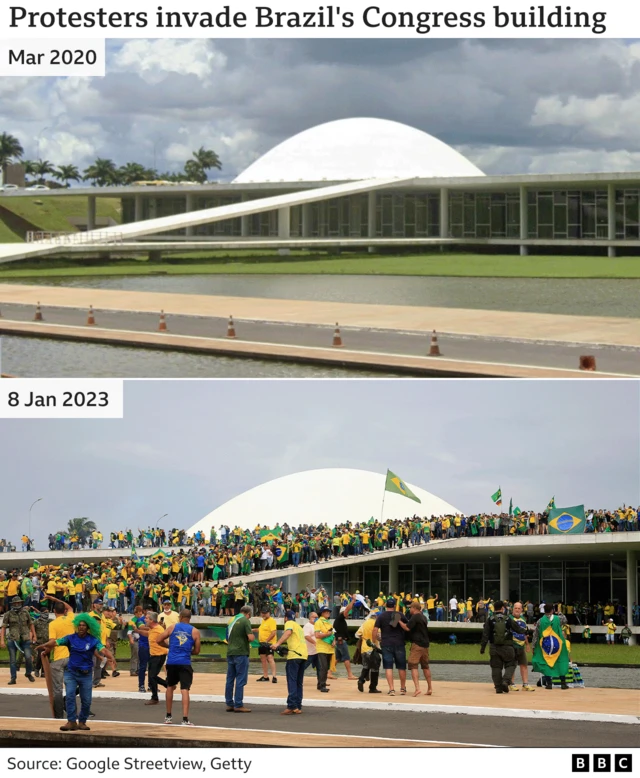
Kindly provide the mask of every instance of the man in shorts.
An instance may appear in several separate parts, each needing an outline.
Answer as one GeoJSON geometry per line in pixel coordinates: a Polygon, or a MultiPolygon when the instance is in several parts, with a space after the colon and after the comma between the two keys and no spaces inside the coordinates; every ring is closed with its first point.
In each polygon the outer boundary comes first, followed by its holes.
{"type": "Polygon", "coordinates": [[[349,631],[346,619],[349,616],[356,598],[354,594],[351,600],[346,607],[341,607],[337,616],[334,620],[333,626],[335,637],[335,657],[336,663],[344,662],[348,680],[358,680],[352,671],[348,643],[349,631]]]}
{"type": "Polygon", "coordinates": [[[399,625],[400,621],[407,621],[405,616],[396,611],[396,599],[392,597],[386,600],[385,609],[376,619],[373,632],[373,642],[380,640],[382,651],[382,662],[389,688],[388,695],[395,696],[393,671],[394,665],[398,670],[401,684],[400,693],[406,695],[406,653],[404,641],[404,632],[399,625]]]}
{"type": "MultiPolygon", "coordinates": [[[[522,681],[522,690],[527,691],[535,691],[535,687],[528,684],[528,662],[527,653],[531,652],[528,634],[526,632],[523,634],[513,634],[513,644],[515,652],[516,663],[519,667],[522,681]]],[[[525,618],[523,616],[523,606],[521,602],[516,602],[513,606],[513,619],[526,629],[527,625],[525,618]]],[[[509,687],[510,691],[519,691],[519,687],[513,681],[509,687]]]]}
{"type": "Polygon", "coordinates": [[[190,624],[192,613],[188,608],[179,612],[179,622],[168,627],[156,638],[156,642],[160,644],[167,640],[169,649],[166,665],[166,709],[165,724],[172,724],[172,706],[174,691],[179,682],[181,691],[183,716],[182,725],[193,726],[189,719],[190,690],[193,678],[193,669],[191,663],[191,656],[199,654],[201,645],[200,634],[198,630],[190,624]]]}
{"type": "Polygon", "coordinates": [[[427,685],[426,695],[432,695],[432,680],[429,665],[429,646],[428,623],[419,602],[415,599],[410,606],[410,617],[408,623],[399,622],[400,628],[407,633],[411,642],[408,663],[415,689],[413,697],[418,697],[421,693],[419,682],[419,667],[422,668],[427,685]]]}

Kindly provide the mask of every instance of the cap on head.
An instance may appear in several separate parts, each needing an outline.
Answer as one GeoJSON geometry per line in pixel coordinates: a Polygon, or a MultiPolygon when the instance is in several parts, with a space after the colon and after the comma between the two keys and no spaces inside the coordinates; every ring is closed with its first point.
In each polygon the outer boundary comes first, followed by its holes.
{"type": "Polygon", "coordinates": [[[327,612],[331,613],[331,607],[327,606],[323,606],[319,611],[320,614],[327,612]]]}
{"type": "Polygon", "coordinates": [[[93,605],[101,605],[103,604],[103,600],[99,598],[95,600],[94,599],[93,605]]]}
{"type": "Polygon", "coordinates": [[[289,620],[295,620],[296,616],[295,612],[292,610],[286,610],[285,615],[285,617],[289,620]]]}
{"type": "Polygon", "coordinates": [[[388,598],[385,604],[386,608],[395,608],[396,606],[396,600],[393,598],[388,598]]]}

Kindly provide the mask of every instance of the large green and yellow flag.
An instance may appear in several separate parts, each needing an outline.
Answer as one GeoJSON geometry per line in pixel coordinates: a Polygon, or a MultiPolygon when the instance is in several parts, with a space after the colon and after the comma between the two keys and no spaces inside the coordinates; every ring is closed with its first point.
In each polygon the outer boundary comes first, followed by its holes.
{"type": "Polygon", "coordinates": [[[549,511],[548,526],[549,534],[572,534],[583,533],[585,529],[585,516],[584,505],[580,505],[566,508],[554,508],[549,511]]]}
{"type": "Polygon", "coordinates": [[[502,494],[501,489],[499,486],[498,489],[491,497],[492,501],[498,506],[502,506],[502,494]]]}
{"type": "Polygon", "coordinates": [[[393,493],[398,493],[421,504],[421,501],[408,487],[400,478],[389,470],[387,472],[385,487],[385,490],[393,493]]]}
{"type": "Polygon", "coordinates": [[[272,542],[279,539],[281,530],[277,528],[280,531],[276,532],[277,531],[266,528],[260,531],[259,536],[261,542],[272,542]]]}

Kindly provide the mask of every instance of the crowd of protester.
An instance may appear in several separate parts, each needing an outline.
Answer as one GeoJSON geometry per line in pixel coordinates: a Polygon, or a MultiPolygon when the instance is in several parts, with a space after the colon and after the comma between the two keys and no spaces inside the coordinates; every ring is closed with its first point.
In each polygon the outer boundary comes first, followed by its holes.
{"type": "MultiPolygon", "coordinates": [[[[258,525],[253,531],[223,526],[217,530],[212,527],[208,535],[201,530],[189,535],[187,530],[175,528],[167,531],[159,527],[136,530],[125,529],[110,533],[107,547],[114,550],[182,547],[205,548],[207,557],[214,555],[219,568],[229,568],[229,575],[246,574],[260,570],[317,562],[341,556],[366,555],[377,551],[418,545],[432,541],[467,537],[476,538],[549,534],[548,513],[520,512],[517,516],[509,513],[420,517],[416,515],[402,519],[341,524],[333,529],[324,524],[290,527],[286,524],[272,529],[258,525]]],[[[639,510],[625,505],[615,510],[589,510],[586,514],[585,533],[598,533],[639,531],[639,510]]],[[[48,535],[48,550],[62,550],[99,549],[104,547],[105,538],[98,529],[88,533],[57,532],[48,535]]],[[[35,551],[34,541],[24,534],[21,540],[22,551],[35,551]]],[[[15,546],[0,538],[0,550],[15,551],[15,546]]]]}

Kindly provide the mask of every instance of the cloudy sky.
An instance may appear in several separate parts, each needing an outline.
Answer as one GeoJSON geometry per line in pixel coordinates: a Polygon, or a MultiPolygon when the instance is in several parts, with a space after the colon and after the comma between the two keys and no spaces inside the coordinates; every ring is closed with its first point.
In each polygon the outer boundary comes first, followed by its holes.
{"type": "Polygon", "coordinates": [[[487,173],[587,172],[637,170],[640,166],[640,43],[618,40],[234,40],[224,41],[170,39],[109,41],[106,78],[0,78],[0,129],[20,137],[28,158],[45,157],[56,164],[74,163],[83,168],[97,156],[113,158],[119,165],[132,160],[164,170],[180,169],[192,150],[202,145],[216,150],[223,162],[222,180],[228,180],[275,144],[318,123],[356,116],[369,116],[405,122],[435,135],[460,150],[487,173]]]}
{"type": "Polygon", "coordinates": [[[637,382],[588,381],[389,381],[366,379],[345,381],[127,381],[125,388],[125,419],[95,421],[0,421],[0,472],[2,476],[1,536],[17,541],[27,525],[29,506],[39,497],[44,498],[32,510],[32,534],[41,549],[48,533],[64,527],[69,518],[84,516],[94,519],[103,532],[149,525],[168,512],[163,527],[189,527],[231,497],[271,479],[304,470],[325,467],[347,467],[384,473],[388,467],[408,482],[440,496],[463,511],[491,510],[490,495],[501,485],[507,506],[510,496],[520,508],[542,510],[554,494],[558,506],[616,507],[624,503],[640,504],[640,389],[637,382]]]}

